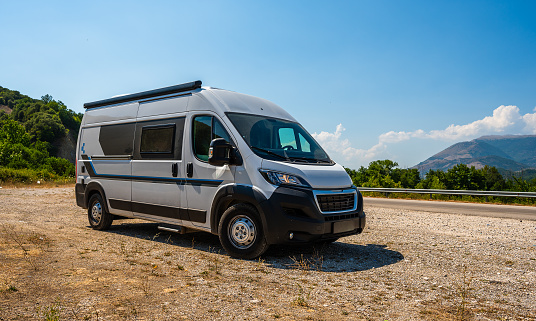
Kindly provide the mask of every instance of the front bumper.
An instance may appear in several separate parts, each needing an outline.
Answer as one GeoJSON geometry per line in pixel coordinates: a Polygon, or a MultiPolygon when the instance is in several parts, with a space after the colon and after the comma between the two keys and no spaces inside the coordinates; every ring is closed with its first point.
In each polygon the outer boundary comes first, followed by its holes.
{"type": "Polygon", "coordinates": [[[365,227],[366,217],[363,211],[363,199],[360,193],[356,190],[357,195],[356,199],[357,205],[353,210],[335,213],[321,213],[316,202],[315,196],[312,190],[303,188],[278,187],[269,199],[259,204],[264,214],[264,225],[266,229],[265,233],[268,244],[284,244],[301,243],[335,239],[340,237],[352,235],[361,233],[365,227]]]}

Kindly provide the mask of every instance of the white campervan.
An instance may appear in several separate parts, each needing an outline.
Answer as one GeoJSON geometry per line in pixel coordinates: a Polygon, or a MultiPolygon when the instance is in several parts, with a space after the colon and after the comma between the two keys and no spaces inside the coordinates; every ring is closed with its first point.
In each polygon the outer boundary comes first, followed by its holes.
{"type": "Polygon", "coordinates": [[[190,229],[217,234],[223,247],[232,257],[253,259],[264,253],[270,244],[310,242],[331,242],[341,237],[361,233],[365,225],[362,197],[343,168],[334,162],[311,136],[293,117],[280,107],[264,99],[225,90],[201,86],[201,80],[189,83],[86,103],[77,146],[76,164],[77,182],[75,187],[77,204],[88,209],[89,225],[98,230],[109,228],[114,218],[121,217],[145,219],[161,223],[163,229],[183,232],[190,229]]]}

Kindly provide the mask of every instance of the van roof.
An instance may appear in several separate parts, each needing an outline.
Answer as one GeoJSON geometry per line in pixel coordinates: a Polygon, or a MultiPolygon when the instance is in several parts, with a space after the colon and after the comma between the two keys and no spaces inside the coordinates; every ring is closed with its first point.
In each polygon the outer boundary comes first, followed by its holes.
{"type": "MultiPolygon", "coordinates": [[[[219,110],[224,113],[230,112],[259,115],[284,119],[292,121],[296,121],[288,112],[276,104],[268,100],[254,96],[249,95],[223,89],[209,88],[202,87],[218,98],[219,103],[216,110],[219,110]]],[[[195,108],[193,105],[191,109],[195,108]]],[[[197,94],[203,94],[201,92],[197,94]]]]}
{"type": "Polygon", "coordinates": [[[181,93],[190,92],[195,96],[207,98],[210,102],[208,105],[200,101],[190,103],[188,109],[192,111],[195,110],[207,110],[207,106],[212,106],[208,108],[223,115],[227,112],[234,112],[260,115],[296,121],[287,111],[272,102],[265,99],[236,92],[212,87],[201,87],[202,81],[198,80],[192,82],[131,94],[117,96],[107,99],[90,102],[84,104],[84,108],[89,111],[91,109],[133,102],[181,93]]]}

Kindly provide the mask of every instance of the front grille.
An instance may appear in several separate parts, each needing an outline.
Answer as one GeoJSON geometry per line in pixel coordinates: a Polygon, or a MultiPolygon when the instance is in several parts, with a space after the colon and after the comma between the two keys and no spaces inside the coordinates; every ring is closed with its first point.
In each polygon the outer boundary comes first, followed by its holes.
{"type": "Polygon", "coordinates": [[[325,213],[328,212],[337,212],[346,211],[354,209],[355,205],[355,193],[347,193],[343,194],[325,194],[317,195],[317,200],[321,211],[325,213]]]}

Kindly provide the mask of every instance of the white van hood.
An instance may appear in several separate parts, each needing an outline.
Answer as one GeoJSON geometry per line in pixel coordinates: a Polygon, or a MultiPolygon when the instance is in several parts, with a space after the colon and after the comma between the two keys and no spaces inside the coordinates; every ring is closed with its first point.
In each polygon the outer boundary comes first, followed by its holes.
{"type": "Polygon", "coordinates": [[[329,165],[315,165],[307,164],[285,163],[262,159],[262,170],[272,170],[297,175],[307,181],[313,189],[343,189],[351,187],[353,184],[351,179],[343,167],[339,164],[329,165]]]}

